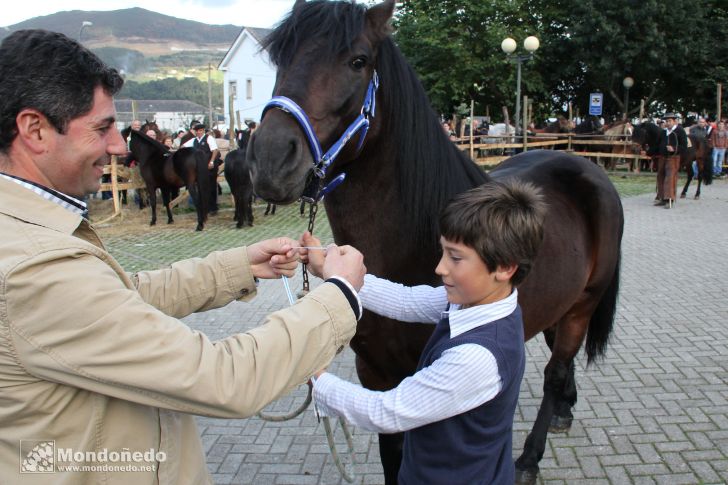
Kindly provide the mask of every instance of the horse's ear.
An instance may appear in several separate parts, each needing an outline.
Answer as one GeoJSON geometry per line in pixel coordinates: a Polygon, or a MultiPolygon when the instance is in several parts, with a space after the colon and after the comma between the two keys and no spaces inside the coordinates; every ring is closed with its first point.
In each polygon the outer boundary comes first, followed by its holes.
{"type": "Polygon", "coordinates": [[[368,9],[366,13],[367,22],[371,30],[380,40],[383,39],[391,33],[392,28],[389,22],[393,14],[395,4],[395,0],[385,0],[385,1],[368,9]]]}
{"type": "Polygon", "coordinates": [[[292,10],[294,10],[298,8],[298,7],[306,3],[306,0],[297,0],[292,8],[292,10]]]}

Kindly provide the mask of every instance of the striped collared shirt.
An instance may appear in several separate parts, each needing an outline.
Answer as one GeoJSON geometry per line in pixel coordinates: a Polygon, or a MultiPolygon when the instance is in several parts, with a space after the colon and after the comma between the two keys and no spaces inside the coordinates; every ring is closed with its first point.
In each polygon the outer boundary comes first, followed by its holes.
{"type": "MultiPolygon", "coordinates": [[[[488,349],[476,344],[463,344],[446,350],[434,363],[402,381],[396,388],[385,392],[371,391],[325,372],[315,380],[314,397],[318,410],[322,415],[343,417],[352,424],[379,433],[391,433],[405,431],[460,414],[479,406],[493,398],[500,392],[502,385],[495,357],[488,349]]],[[[451,305],[449,312],[445,288],[425,286],[407,287],[368,274],[359,295],[365,308],[381,315],[403,321],[437,323],[444,315],[449,318],[451,338],[510,315],[517,307],[517,289],[506,298],[495,303],[463,309],[458,305],[451,305]]]]}
{"type": "Polygon", "coordinates": [[[15,183],[22,186],[49,201],[51,201],[72,212],[85,218],[88,218],[88,211],[86,203],[73,197],[67,195],[34,182],[26,180],[22,178],[0,172],[0,176],[15,183]]]}

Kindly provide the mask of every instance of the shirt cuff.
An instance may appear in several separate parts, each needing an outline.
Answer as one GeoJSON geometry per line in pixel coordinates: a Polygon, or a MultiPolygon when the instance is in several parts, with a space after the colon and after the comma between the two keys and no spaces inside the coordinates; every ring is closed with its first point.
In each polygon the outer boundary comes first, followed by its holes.
{"type": "Polygon", "coordinates": [[[347,280],[341,277],[335,275],[325,280],[326,282],[330,282],[334,284],[343,292],[352,308],[357,321],[361,318],[363,311],[361,301],[356,291],[347,280]]]}
{"type": "Polygon", "coordinates": [[[337,417],[338,415],[326,405],[326,398],[327,392],[332,393],[336,392],[335,387],[339,378],[334,375],[327,372],[325,372],[316,378],[312,377],[313,390],[312,393],[316,412],[319,417],[337,417]]]}

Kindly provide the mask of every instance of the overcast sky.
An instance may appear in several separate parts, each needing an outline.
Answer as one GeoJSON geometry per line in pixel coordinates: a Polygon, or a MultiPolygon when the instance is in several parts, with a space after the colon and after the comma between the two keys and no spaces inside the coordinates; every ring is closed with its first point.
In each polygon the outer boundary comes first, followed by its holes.
{"type": "Polygon", "coordinates": [[[194,20],[209,24],[232,24],[237,26],[260,27],[271,27],[289,12],[295,0],[165,0],[161,1],[113,0],[21,0],[3,5],[0,9],[0,26],[8,26],[34,17],[47,15],[62,11],[78,10],[93,11],[106,11],[137,7],[184,19],[194,20]]]}

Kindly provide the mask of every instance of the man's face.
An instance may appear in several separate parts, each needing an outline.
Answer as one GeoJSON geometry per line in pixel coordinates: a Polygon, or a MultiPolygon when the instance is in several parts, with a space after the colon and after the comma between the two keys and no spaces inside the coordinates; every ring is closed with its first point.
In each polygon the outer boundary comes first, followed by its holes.
{"type": "Polygon", "coordinates": [[[666,121],[666,126],[668,129],[671,128],[676,124],[676,120],[672,118],[668,118],[666,121]]]}
{"type": "Polygon", "coordinates": [[[101,87],[96,87],[94,94],[93,108],[87,113],[70,121],[65,134],[60,134],[50,129],[49,156],[39,162],[40,168],[53,189],[78,198],[98,191],[104,166],[110,163],[111,155],[125,155],[127,146],[115,125],[116,113],[112,97],[105,93],[101,87]]]}
{"type": "Polygon", "coordinates": [[[135,131],[139,131],[141,128],[141,122],[138,120],[134,120],[131,125],[131,129],[135,131]]]}
{"type": "Polygon", "coordinates": [[[203,128],[197,128],[199,129],[195,129],[195,134],[197,138],[201,138],[205,133],[205,129],[203,128]]]}

